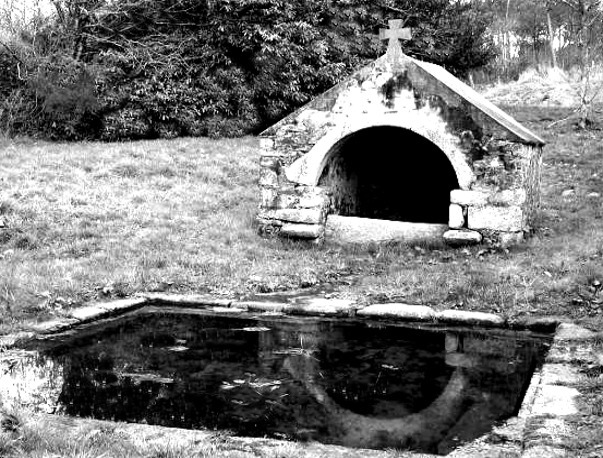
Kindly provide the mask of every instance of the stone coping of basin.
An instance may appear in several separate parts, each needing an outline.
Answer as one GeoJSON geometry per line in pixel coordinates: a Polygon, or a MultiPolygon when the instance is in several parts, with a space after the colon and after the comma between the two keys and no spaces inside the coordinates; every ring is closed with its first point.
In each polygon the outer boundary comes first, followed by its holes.
{"type": "Polygon", "coordinates": [[[52,334],[69,330],[77,325],[117,315],[150,305],[172,305],[190,307],[202,307],[217,313],[227,313],[231,314],[249,312],[277,313],[295,315],[338,317],[356,317],[368,319],[385,319],[405,321],[426,322],[448,325],[461,325],[523,329],[546,332],[552,332],[563,319],[556,317],[530,317],[510,324],[501,316],[490,313],[450,309],[438,311],[429,306],[398,303],[380,303],[368,305],[360,305],[349,299],[331,299],[320,297],[304,297],[302,301],[281,302],[268,300],[241,300],[222,298],[209,295],[190,295],[155,293],[145,293],[132,298],[95,303],[72,310],[63,317],[31,325],[26,331],[0,337],[0,348],[9,348],[32,338],[36,335],[52,334]]]}
{"type": "MultiPolygon", "coordinates": [[[[576,365],[603,364],[602,333],[596,333],[554,317],[525,319],[519,328],[540,330],[556,328],[555,337],[542,368],[533,375],[519,413],[484,436],[460,447],[447,456],[454,458],[488,458],[493,457],[538,458],[553,458],[559,456],[569,456],[562,440],[572,436],[571,416],[579,412],[578,401],[581,395],[577,388],[582,377],[576,365]]],[[[511,327],[502,317],[492,314],[454,310],[437,311],[427,306],[414,306],[406,304],[374,304],[362,307],[350,301],[329,299],[304,300],[304,304],[255,301],[240,301],[201,295],[196,296],[149,293],[135,298],[95,304],[76,309],[63,319],[37,324],[27,331],[0,338],[0,351],[15,346],[40,334],[49,334],[68,330],[79,324],[118,315],[147,306],[171,306],[200,307],[220,313],[262,312],[268,314],[295,314],[329,316],[356,316],[369,319],[396,319],[402,321],[411,321],[488,326],[502,328],[511,327]]],[[[415,458],[434,456],[420,453],[347,449],[343,447],[311,443],[300,444],[301,456],[310,458],[322,456],[336,457],[415,458]]],[[[189,441],[193,436],[196,440],[212,437],[212,432],[186,430],[156,426],[118,423],[118,429],[131,437],[162,438],[167,441],[189,441]]],[[[108,424],[104,421],[62,417],[39,414],[32,421],[48,422],[58,428],[108,424]]],[[[233,437],[233,440],[253,447],[271,449],[285,443],[277,440],[233,437]]]]}

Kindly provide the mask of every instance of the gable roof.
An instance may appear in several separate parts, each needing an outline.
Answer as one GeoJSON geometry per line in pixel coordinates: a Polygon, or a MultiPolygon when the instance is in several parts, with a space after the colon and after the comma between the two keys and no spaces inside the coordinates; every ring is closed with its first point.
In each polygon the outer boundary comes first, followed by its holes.
{"type": "Polygon", "coordinates": [[[539,145],[545,145],[544,140],[525,127],[472,88],[457,78],[442,67],[435,64],[429,63],[408,57],[413,63],[436,79],[458,95],[484,113],[494,121],[514,134],[518,138],[527,143],[539,145]]]}
{"type": "MultiPolygon", "coordinates": [[[[422,61],[403,54],[393,56],[393,69],[401,67],[411,63],[424,72],[429,78],[442,85],[483,114],[489,119],[523,143],[541,146],[545,144],[544,140],[521,124],[472,88],[438,65],[422,61]]],[[[259,136],[270,136],[276,133],[279,127],[308,109],[314,109],[324,111],[329,111],[327,102],[336,100],[338,94],[355,81],[361,81],[373,71],[375,67],[392,60],[392,56],[386,54],[372,63],[358,70],[352,75],[262,132],[259,136]]]]}

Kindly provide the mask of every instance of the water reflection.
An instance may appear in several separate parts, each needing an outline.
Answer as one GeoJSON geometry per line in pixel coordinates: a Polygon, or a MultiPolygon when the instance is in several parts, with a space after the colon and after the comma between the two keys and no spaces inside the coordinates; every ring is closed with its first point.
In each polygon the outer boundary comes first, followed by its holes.
{"type": "MultiPolygon", "coordinates": [[[[347,321],[236,318],[205,315],[201,313],[151,313],[142,311],[101,328],[96,327],[57,341],[36,343],[39,353],[19,361],[30,380],[42,369],[49,381],[36,392],[47,390],[44,405],[52,404],[69,415],[192,428],[227,429],[242,435],[312,440],[358,447],[381,448],[408,448],[433,453],[448,453],[459,443],[477,437],[491,428],[492,424],[516,413],[533,369],[543,357],[544,342],[522,333],[515,340],[501,334],[489,337],[485,333],[418,329],[410,327],[377,325],[347,321]]],[[[23,399],[38,399],[25,382],[15,389],[23,399]]]]}

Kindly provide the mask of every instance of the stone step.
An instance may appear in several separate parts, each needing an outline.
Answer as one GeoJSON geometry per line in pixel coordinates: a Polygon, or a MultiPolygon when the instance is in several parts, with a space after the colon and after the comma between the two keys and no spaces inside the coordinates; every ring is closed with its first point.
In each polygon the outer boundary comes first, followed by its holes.
{"type": "Polygon", "coordinates": [[[443,234],[450,228],[445,224],[414,223],[373,219],[335,215],[329,215],[326,222],[325,241],[334,243],[347,244],[398,242],[411,244],[422,243],[431,243],[441,241],[443,234]]]}

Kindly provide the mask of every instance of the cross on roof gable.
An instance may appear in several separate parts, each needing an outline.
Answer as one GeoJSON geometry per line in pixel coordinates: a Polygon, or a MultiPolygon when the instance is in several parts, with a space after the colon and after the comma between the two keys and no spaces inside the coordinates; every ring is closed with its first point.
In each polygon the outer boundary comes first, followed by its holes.
{"type": "Polygon", "coordinates": [[[410,28],[402,28],[403,20],[398,19],[388,20],[389,28],[387,29],[380,29],[380,40],[389,40],[387,54],[394,55],[402,54],[402,49],[399,40],[408,40],[412,39],[412,33],[410,28]]]}

